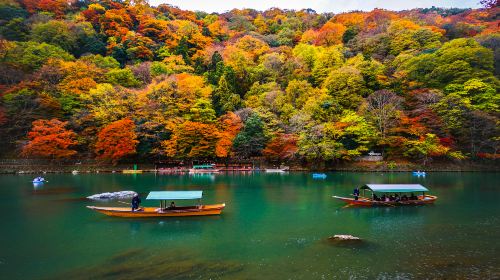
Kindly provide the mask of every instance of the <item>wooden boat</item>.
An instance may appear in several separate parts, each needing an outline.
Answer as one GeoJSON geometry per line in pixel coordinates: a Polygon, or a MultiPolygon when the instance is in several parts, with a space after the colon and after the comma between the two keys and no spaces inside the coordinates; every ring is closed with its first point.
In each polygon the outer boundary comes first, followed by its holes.
{"type": "Polygon", "coordinates": [[[218,173],[219,171],[220,170],[215,168],[215,164],[204,164],[202,165],[193,165],[193,168],[189,169],[189,173],[191,174],[198,173],[218,173]]]}
{"type": "Polygon", "coordinates": [[[419,184],[366,184],[360,188],[364,193],[357,198],[334,196],[333,197],[354,206],[366,206],[370,207],[375,206],[390,206],[419,205],[432,204],[437,200],[438,196],[428,195],[424,193],[429,191],[427,188],[419,184]],[[422,194],[414,197],[413,199],[403,200],[382,201],[374,199],[376,193],[398,194],[401,199],[401,194],[408,193],[418,193],[421,192],[422,194]],[[372,195],[368,197],[364,195],[366,190],[371,191],[372,195]]]}
{"type": "Polygon", "coordinates": [[[106,215],[109,216],[131,218],[164,217],[202,216],[211,215],[220,215],[226,204],[201,205],[185,206],[167,207],[167,201],[178,200],[201,199],[202,195],[202,191],[157,191],[155,192],[150,192],[146,200],[160,200],[160,207],[142,207],[132,212],[131,207],[109,207],[87,206],[88,208],[106,215]]]}

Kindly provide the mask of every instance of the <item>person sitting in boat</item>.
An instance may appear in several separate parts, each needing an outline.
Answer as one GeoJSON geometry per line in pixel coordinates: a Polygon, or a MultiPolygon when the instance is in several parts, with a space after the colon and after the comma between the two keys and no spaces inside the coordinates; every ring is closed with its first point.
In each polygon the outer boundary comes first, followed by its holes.
{"type": "Polygon", "coordinates": [[[175,202],[172,201],[170,205],[169,209],[175,209],[176,207],[175,202]]]}
{"type": "Polygon", "coordinates": [[[401,199],[398,194],[395,194],[395,201],[398,202],[401,200],[401,199]]]}
{"type": "Polygon", "coordinates": [[[373,194],[373,200],[375,201],[379,201],[380,200],[378,196],[374,193],[373,194]]]}
{"type": "Polygon", "coordinates": [[[131,201],[132,207],[132,211],[136,211],[134,210],[139,209],[139,205],[141,202],[141,200],[138,194],[135,194],[132,199],[132,203],[131,201]]]}
{"type": "Polygon", "coordinates": [[[358,200],[359,194],[360,192],[358,187],[356,187],[353,191],[353,193],[355,200],[358,200]]]}
{"type": "Polygon", "coordinates": [[[386,201],[386,196],[384,193],[381,197],[380,201],[386,201]]]}
{"type": "Polygon", "coordinates": [[[411,192],[410,200],[417,200],[418,198],[412,193],[411,192]]]}
{"type": "Polygon", "coordinates": [[[408,199],[407,195],[405,194],[401,197],[401,201],[407,201],[408,199]]]}

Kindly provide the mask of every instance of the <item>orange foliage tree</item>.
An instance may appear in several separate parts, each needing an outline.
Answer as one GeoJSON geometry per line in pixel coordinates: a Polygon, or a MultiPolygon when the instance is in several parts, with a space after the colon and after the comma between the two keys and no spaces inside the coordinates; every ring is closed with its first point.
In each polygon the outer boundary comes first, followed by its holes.
{"type": "Polygon", "coordinates": [[[95,150],[98,159],[111,160],[113,164],[117,164],[118,160],[126,156],[131,155],[136,153],[136,147],[139,142],[135,130],[135,125],[133,121],[127,118],[113,122],[105,126],[99,133],[97,142],[95,146],[95,150]]]}
{"type": "Polygon", "coordinates": [[[197,122],[187,121],[173,128],[173,134],[169,140],[163,141],[163,145],[167,156],[179,158],[205,158],[214,156],[215,147],[218,137],[218,129],[212,124],[208,124],[197,122]]]}
{"type": "Polygon", "coordinates": [[[319,45],[330,46],[335,45],[341,43],[342,37],[345,31],[346,31],[346,27],[342,24],[339,23],[327,22],[319,31],[317,34],[317,37],[314,44],[319,45]]]}
{"type": "Polygon", "coordinates": [[[222,158],[228,157],[231,155],[231,151],[234,139],[241,129],[242,125],[241,119],[235,114],[230,112],[220,117],[220,122],[222,125],[221,130],[219,134],[219,138],[216,144],[215,149],[216,156],[222,158]]]}
{"type": "Polygon", "coordinates": [[[66,129],[67,122],[63,122],[57,119],[53,119],[49,120],[37,120],[32,123],[32,129],[28,134],[29,141],[23,148],[21,153],[25,156],[30,156],[55,159],[66,158],[76,154],[75,150],[70,149],[70,146],[77,144],[76,138],[76,134],[71,130],[66,129]]]}

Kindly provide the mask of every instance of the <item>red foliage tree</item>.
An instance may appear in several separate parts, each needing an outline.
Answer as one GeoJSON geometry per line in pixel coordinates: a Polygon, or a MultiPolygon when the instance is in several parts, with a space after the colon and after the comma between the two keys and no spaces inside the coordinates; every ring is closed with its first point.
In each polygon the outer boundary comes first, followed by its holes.
{"type": "Polygon", "coordinates": [[[136,153],[136,147],[139,142],[135,130],[135,125],[133,121],[129,119],[123,119],[111,123],[105,126],[99,133],[97,142],[95,146],[95,150],[98,159],[111,160],[114,165],[122,158],[136,153]]]}
{"type": "Polygon", "coordinates": [[[275,138],[270,141],[262,152],[263,155],[270,160],[288,160],[292,158],[298,150],[297,143],[298,137],[293,134],[277,134],[275,138]]]}
{"type": "Polygon", "coordinates": [[[29,141],[23,148],[21,153],[25,156],[30,156],[46,158],[57,159],[69,157],[77,153],[69,147],[78,143],[75,139],[76,135],[72,130],[64,129],[68,122],[63,122],[56,119],[52,119],[50,120],[37,120],[32,123],[32,129],[28,134],[29,141]]]}
{"type": "Polygon", "coordinates": [[[69,7],[68,2],[64,0],[24,0],[23,3],[29,13],[36,13],[37,11],[41,11],[53,13],[57,17],[55,18],[60,18],[64,17],[64,13],[69,7]]]}

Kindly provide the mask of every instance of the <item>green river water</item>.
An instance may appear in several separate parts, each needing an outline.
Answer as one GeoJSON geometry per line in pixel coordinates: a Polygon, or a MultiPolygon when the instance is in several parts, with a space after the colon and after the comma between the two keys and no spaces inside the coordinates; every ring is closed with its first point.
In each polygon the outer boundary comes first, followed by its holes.
{"type": "Polygon", "coordinates": [[[30,182],[34,176],[0,175],[0,279],[311,279],[492,279],[500,277],[500,173],[428,173],[425,178],[414,177],[409,173],[364,173],[330,172],[325,180],[314,180],[310,173],[270,174],[260,173],[243,173],[191,176],[187,175],[123,174],[45,174],[48,183],[36,189],[30,182]],[[149,190],[198,190],[204,190],[204,203],[227,203],[221,216],[150,219],[129,219],[108,217],[87,209],[85,205],[122,205],[116,202],[98,203],[87,200],[85,196],[108,191],[133,190],[141,193],[144,205],[157,205],[144,199],[149,190]],[[419,183],[429,188],[432,194],[440,196],[435,205],[375,208],[343,208],[343,203],[334,199],[331,195],[349,195],[354,187],[367,183],[419,183]],[[364,239],[361,243],[336,244],[327,239],[334,234],[351,234],[364,239]]]}

